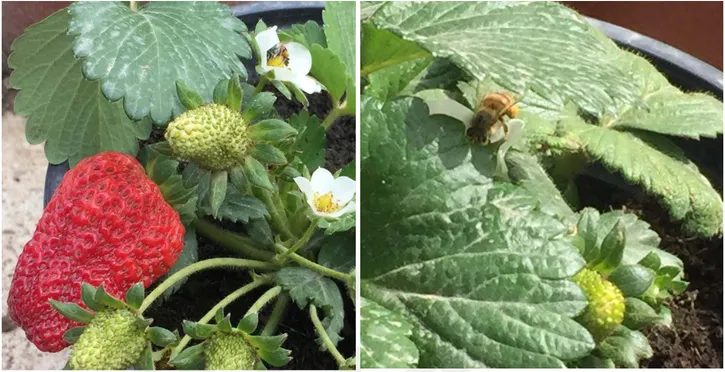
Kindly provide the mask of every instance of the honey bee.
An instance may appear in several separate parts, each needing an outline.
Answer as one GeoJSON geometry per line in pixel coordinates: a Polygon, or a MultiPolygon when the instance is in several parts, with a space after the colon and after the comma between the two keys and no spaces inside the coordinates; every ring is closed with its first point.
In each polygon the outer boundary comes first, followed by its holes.
{"type": "Polygon", "coordinates": [[[281,67],[286,67],[289,63],[289,52],[287,48],[284,43],[279,43],[269,50],[268,49],[267,54],[268,66],[281,67]]]}
{"type": "Polygon", "coordinates": [[[472,142],[480,144],[486,144],[498,141],[494,136],[501,129],[503,129],[504,135],[504,140],[508,135],[508,129],[507,122],[504,116],[506,116],[510,119],[516,118],[519,112],[519,108],[515,106],[519,101],[510,93],[506,92],[494,92],[486,95],[481,102],[478,110],[474,116],[470,128],[467,129],[466,133],[468,137],[472,142]]]}

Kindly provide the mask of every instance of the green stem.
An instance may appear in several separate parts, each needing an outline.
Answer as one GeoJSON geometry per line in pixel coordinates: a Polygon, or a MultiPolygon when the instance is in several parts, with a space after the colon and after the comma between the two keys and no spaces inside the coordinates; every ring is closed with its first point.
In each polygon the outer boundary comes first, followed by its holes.
{"type": "Polygon", "coordinates": [[[278,231],[287,239],[291,239],[295,238],[294,234],[289,229],[288,222],[283,209],[280,211],[272,196],[272,192],[265,190],[260,190],[256,195],[264,202],[268,209],[270,216],[270,221],[277,231],[278,231]]]}
{"type": "MultiPolygon", "coordinates": [[[[287,256],[301,266],[306,267],[321,274],[340,280],[346,283],[355,283],[355,276],[340,272],[326,267],[318,264],[303,257],[295,253],[292,253],[287,256]]],[[[283,254],[288,251],[287,248],[279,244],[274,245],[278,251],[283,254]]]]}
{"type": "Polygon", "coordinates": [[[315,305],[310,304],[309,309],[311,319],[318,333],[322,339],[325,346],[335,359],[339,367],[345,366],[346,360],[336,348],[329,337],[319,319],[315,305]]]}
{"type": "MultiPolygon", "coordinates": [[[[269,80],[269,79],[266,74],[262,76],[261,76],[259,82],[255,88],[253,95],[255,95],[261,92],[269,80]]],[[[262,58],[265,58],[265,56],[262,56],[262,58]]]]}
{"type": "Polygon", "coordinates": [[[334,123],[336,119],[342,115],[342,109],[336,105],[335,106],[322,123],[322,127],[326,129],[328,128],[334,123]]]}
{"type": "Polygon", "coordinates": [[[290,301],[290,296],[286,293],[281,293],[277,298],[277,300],[269,319],[266,324],[261,334],[263,336],[270,336],[274,334],[283,315],[290,301]]]}
{"type": "MultiPolygon", "coordinates": [[[[271,277],[266,277],[262,276],[257,278],[252,282],[238,289],[230,294],[220,301],[203,316],[198,322],[201,324],[207,324],[215,315],[218,310],[225,307],[243,295],[259,287],[272,281],[271,277]]],[[[191,339],[188,335],[183,337],[177,346],[173,348],[169,359],[172,359],[182,351],[191,339]]]]}
{"type": "Polygon", "coordinates": [[[278,258],[278,262],[284,262],[290,255],[294,253],[308,242],[310,238],[316,229],[317,226],[316,221],[312,221],[302,237],[288,250],[280,254],[278,258]]]}
{"type": "Polygon", "coordinates": [[[281,290],[281,286],[275,286],[267,291],[261,296],[259,298],[248,310],[245,314],[245,316],[255,312],[259,312],[266,304],[280,294],[281,290]]]}
{"type": "Polygon", "coordinates": [[[271,270],[278,269],[278,266],[271,263],[244,259],[230,258],[215,258],[197,262],[182,269],[170,276],[154,289],[143,301],[139,309],[141,314],[160,296],[170,287],[175,283],[184,278],[190,275],[203,270],[220,267],[232,267],[252,269],[271,270]]]}
{"type": "Polygon", "coordinates": [[[251,258],[266,261],[270,261],[275,257],[274,253],[258,248],[256,243],[247,237],[235,234],[201,218],[197,218],[194,223],[197,231],[224,247],[242,254],[251,258]]]}

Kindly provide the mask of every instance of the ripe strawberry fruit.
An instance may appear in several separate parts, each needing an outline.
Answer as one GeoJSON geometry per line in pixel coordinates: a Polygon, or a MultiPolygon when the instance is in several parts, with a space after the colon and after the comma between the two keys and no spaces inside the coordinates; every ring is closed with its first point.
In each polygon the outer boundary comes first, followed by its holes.
{"type": "Polygon", "coordinates": [[[183,248],[184,228],[176,211],[166,203],[157,185],[147,177],[142,167],[134,157],[116,152],[104,152],[83,160],[66,174],[40,219],[32,239],[25,245],[15,270],[8,299],[9,315],[26,333],[27,338],[42,351],[57,352],[70,345],[63,339],[63,334],[70,328],[81,325],[64,317],[50,306],[49,299],[64,302],[72,302],[85,307],[81,299],[81,283],[86,282],[96,286],[102,284],[108,293],[121,298],[134,283],[141,282],[147,287],[171,268],[183,248]]]}

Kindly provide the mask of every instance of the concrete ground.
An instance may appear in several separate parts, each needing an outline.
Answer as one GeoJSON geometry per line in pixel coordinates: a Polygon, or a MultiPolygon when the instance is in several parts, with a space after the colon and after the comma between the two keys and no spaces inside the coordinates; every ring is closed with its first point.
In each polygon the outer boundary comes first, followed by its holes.
{"type": "Polygon", "coordinates": [[[68,360],[69,348],[59,353],[43,353],[27,340],[22,329],[16,327],[7,315],[7,297],[17,259],[25,244],[31,237],[43,210],[43,189],[47,164],[42,145],[29,145],[25,138],[25,119],[8,110],[3,110],[2,125],[2,280],[2,370],[19,369],[28,370],[33,369],[60,370],[68,360]]]}

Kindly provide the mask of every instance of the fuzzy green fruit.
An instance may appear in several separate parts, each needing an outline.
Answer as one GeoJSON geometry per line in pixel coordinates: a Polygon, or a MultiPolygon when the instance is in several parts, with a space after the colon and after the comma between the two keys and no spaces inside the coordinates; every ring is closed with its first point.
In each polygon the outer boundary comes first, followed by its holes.
{"type": "Polygon", "coordinates": [[[242,164],[253,144],[248,135],[248,126],[240,113],[233,110],[226,106],[217,104],[207,104],[186,112],[179,116],[169,124],[165,134],[174,155],[185,160],[192,161],[203,168],[213,170],[226,170],[238,165],[242,164]]]}
{"type": "Polygon", "coordinates": [[[580,286],[587,298],[588,304],[585,311],[576,319],[587,328],[597,341],[604,339],[623,321],[625,309],[625,299],[620,290],[612,283],[602,277],[598,272],[584,268],[572,278],[580,286]]]}
{"type": "Polygon", "coordinates": [[[144,331],[137,324],[137,316],[128,309],[110,309],[99,311],[94,317],[72,348],[69,362],[72,370],[120,370],[125,369],[137,362],[147,343],[144,331]]]}
{"type": "Polygon", "coordinates": [[[238,333],[217,333],[208,339],[204,352],[206,359],[205,370],[253,370],[258,359],[256,353],[252,346],[248,344],[242,335],[238,333]]]}

